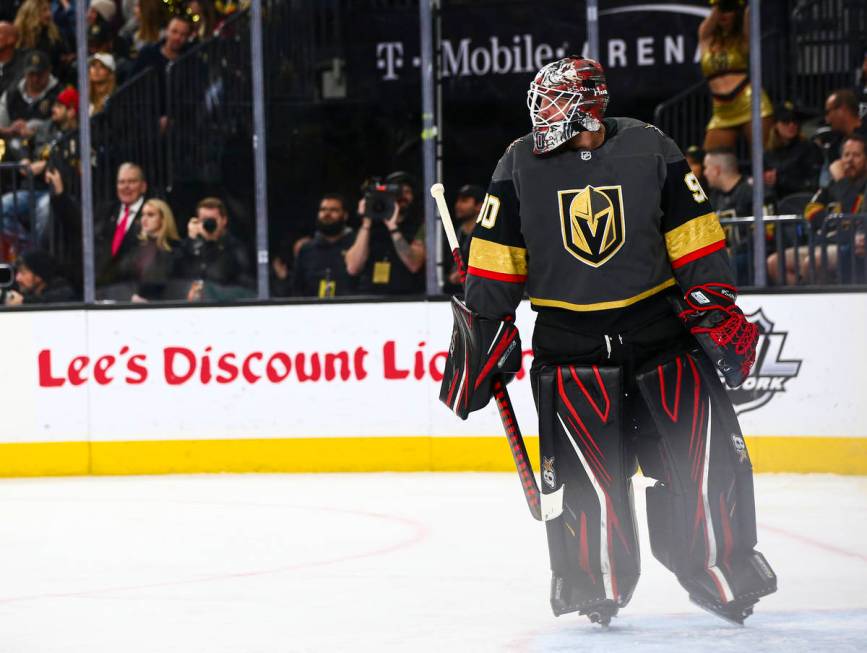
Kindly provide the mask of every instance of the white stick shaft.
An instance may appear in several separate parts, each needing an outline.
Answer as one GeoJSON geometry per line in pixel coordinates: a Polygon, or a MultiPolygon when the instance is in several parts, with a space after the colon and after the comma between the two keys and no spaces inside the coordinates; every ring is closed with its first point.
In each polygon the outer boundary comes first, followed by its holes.
{"type": "Polygon", "coordinates": [[[451,252],[459,248],[459,243],[454,228],[447,203],[444,196],[444,187],[442,183],[437,183],[431,186],[430,192],[436,203],[449,245],[451,252]]]}

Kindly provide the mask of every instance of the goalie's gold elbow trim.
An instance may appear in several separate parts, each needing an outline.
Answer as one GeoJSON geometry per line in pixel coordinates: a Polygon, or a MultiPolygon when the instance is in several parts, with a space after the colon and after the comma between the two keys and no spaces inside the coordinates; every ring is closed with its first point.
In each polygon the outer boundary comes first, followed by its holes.
{"type": "Polygon", "coordinates": [[[531,305],[536,306],[562,308],[568,310],[582,312],[614,309],[629,306],[660,292],[665,289],[675,285],[676,282],[674,278],[669,279],[643,292],[624,299],[584,304],[578,304],[559,300],[530,297],[531,305]]]}
{"type": "Polygon", "coordinates": [[[504,245],[473,236],[471,242],[468,267],[476,269],[503,275],[518,276],[527,276],[527,250],[524,248],[504,245]]]}
{"type": "Polygon", "coordinates": [[[670,261],[675,262],[701,250],[707,250],[710,246],[725,240],[725,235],[715,213],[706,213],[687,222],[665,233],[666,246],[670,261]]]}

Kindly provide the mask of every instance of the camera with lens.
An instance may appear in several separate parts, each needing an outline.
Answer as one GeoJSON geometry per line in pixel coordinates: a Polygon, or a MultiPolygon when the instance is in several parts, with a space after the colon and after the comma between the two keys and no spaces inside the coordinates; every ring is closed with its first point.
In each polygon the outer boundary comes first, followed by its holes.
{"type": "Polygon", "coordinates": [[[15,270],[14,266],[7,264],[0,264],[0,289],[5,289],[14,285],[15,281],[15,270]]]}
{"type": "Polygon", "coordinates": [[[397,196],[401,193],[401,185],[394,183],[387,183],[379,178],[373,178],[365,183],[362,187],[365,203],[365,216],[374,221],[383,221],[389,219],[393,214],[397,200],[397,196]]]}
{"type": "Polygon", "coordinates": [[[216,232],[218,228],[218,224],[216,218],[206,218],[201,221],[201,225],[203,230],[210,235],[212,235],[216,232]]]}

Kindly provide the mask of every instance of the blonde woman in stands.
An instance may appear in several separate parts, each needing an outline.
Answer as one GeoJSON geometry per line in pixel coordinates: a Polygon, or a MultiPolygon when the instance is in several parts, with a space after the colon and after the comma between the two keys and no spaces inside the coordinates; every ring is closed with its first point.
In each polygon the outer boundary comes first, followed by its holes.
{"type": "Polygon", "coordinates": [[[135,302],[165,299],[168,283],[177,277],[182,254],[181,242],[172,210],[165,201],[158,199],[148,199],[142,207],[141,228],[138,236],[139,246],[132,250],[120,265],[121,277],[131,280],[136,287],[136,291],[131,299],[135,302]]]}
{"type": "Polygon", "coordinates": [[[51,61],[53,73],[62,81],[68,80],[69,65],[74,59],[74,53],[66,42],[54,21],[52,15],[50,0],[24,0],[18,10],[14,23],[19,35],[17,47],[22,49],[33,50],[38,50],[46,53],[51,61]]]}
{"type": "Polygon", "coordinates": [[[94,53],[89,60],[90,100],[90,116],[103,112],[107,100],[114,92],[116,88],[116,64],[113,55],[106,53],[94,53]]]}

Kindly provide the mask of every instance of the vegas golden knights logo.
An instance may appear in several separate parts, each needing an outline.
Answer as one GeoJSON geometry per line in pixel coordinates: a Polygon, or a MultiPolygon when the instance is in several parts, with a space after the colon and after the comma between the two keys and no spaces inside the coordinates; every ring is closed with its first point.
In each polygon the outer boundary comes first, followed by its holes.
{"type": "Polygon", "coordinates": [[[621,186],[588,186],[583,189],[564,190],[558,192],[562,236],[565,249],[573,256],[591,267],[599,267],[612,258],[625,242],[625,224],[621,186]]]}

